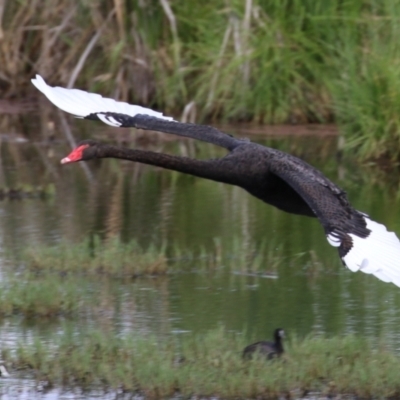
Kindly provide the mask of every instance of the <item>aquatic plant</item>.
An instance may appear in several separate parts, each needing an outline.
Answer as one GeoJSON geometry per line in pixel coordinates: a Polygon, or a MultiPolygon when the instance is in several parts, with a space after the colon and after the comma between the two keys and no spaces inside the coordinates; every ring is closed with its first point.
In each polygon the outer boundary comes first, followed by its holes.
{"type": "Polygon", "coordinates": [[[289,2],[269,1],[226,2],[221,0],[210,3],[177,1],[145,2],[93,2],[56,0],[53,7],[42,7],[40,2],[7,2],[2,16],[0,60],[2,67],[1,87],[2,97],[14,96],[31,89],[28,80],[38,71],[55,84],[81,87],[108,95],[117,95],[120,99],[155,107],[165,112],[190,118],[197,113],[197,119],[252,121],[267,123],[337,121],[345,134],[347,146],[362,158],[375,157],[396,159],[400,156],[398,107],[400,100],[398,36],[400,9],[398,2],[383,0],[378,3],[364,0],[329,4],[324,0],[309,2],[297,0],[289,2]]]}
{"type": "Polygon", "coordinates": [[[80,313],[86,312],[99,302],[100,293],[92,293],[88,294],[87,285],[82,285],[81,281],[53,274],[46,274],[39,277],[35,274],[23,273],[8,279],[4,278],[0,285],[0,316],[9,316],[14,314],[18,314],[28,318],[35,317],[39,317],[76,316],[80,313]]]}
{"type": "Polygon", "coordinates": [[[94,331],[78,334],[66,330],[62,335],[58,335],[51,344],[44,345],[39,339],[24,343],[20,343],[16,352],[3,352],[7,365],[19,370],[33,371],[37,380],[52,385],[73,385],[85,387],[95,384],[106,388],[112,388],[141,393],[149,397],[168,397],[178,393],[183,396],[216,396],[222,398],[275,398],[282,395],[299,397],[311,391],[326,395],[348,394],[363,397],[387,397],[400,395],[398,374],[400,359],[380,344],[374,345],[365,338],[350,336],[328,338],[311,336],[303,340],[293,339],[289,344],[286,357],[269,363],[262,357],[255,357],[250,361],[243,360],[241,354],[246,343],[243,335],[230,333],[223,329],[216,329],[202,335],[186,335],[181,337],[157,338],[151,335],[142,336],[134,334],[122,337],[112,332],[94,331]]]}
{"type": "Polygon", "coordinates": [[[103,242],[98,236],[94,236],[76,244],[72,244],[65,242],[50,246],[38,246],[27,248],[22,255],[23,261],[27,268],[34,271],[55,271],[67,273],[70,272],[78,272],[84,274],[96,274],[124,278],[133,278],[145,274],[157,275],[166,273],[168,267],[165,252],[165,245],[157,248],[153,245],[149,246],[145,251],[135,240],[124,244],[117,236],[103,242]]]}
{"type": "Polygon", "coordinates": [[[153,243],[145,250],[134,240],[124,244],[117,236],[105,241],[96,236],[77,243],[62,242],[52,245],[38,245],[30,247],[24,250],[21,257],[23,265],[30,271],[39,272],[77,273],[84,275],[99,275],[114,278],[134,278],[145,275],[159,275],[191,269],[198,271],[228,270],[240,274],[265,275],[275,276],[279,265],[285,260],[291,258],[283,256],[282,246],[278,246],[273,242],[260,244],[256,250],[256,245],[243,242],[237,238],[223,242],[218,238],[214,239],[215,249],[184,250],[175,245],[169,250],[166,245],[157,246],[153,243]]]}

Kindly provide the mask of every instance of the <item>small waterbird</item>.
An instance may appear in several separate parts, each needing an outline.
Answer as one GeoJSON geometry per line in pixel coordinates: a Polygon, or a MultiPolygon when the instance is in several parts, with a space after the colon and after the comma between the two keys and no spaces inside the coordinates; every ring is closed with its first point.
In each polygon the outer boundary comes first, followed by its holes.
{"type": "Polygon", "coordinates": [[[274,342],[268,341],[260,341],[249,345],[244,348],[243,353],[243,359],[252,359],[253,354],[257,353],[264,356],[268,359],[272,359],[281,356],[284,352],[282,341],[285,336],[284,329],[278,328],[273,332],[274,342]]]}
{"type": "Polygon", "coordinates": [[[372,220],[366,213],[358,211],[351,206],[344,191],[328,179],[319,171],[301,159],[281,151],[254,143],[246,139],[235,138],[210,126],[194,124],[181,123],[150,109],[102,97],[98,94],[90,93],[81,90],[50,86],[38,75],[31,81],[51,102],[61,109],[80,118],[98,120],[115,127],[132,127],[169,133],[210,143],[224,148],[229,151],[227,155],[219,159],[200,160],[154,152],[107,145],[90,140],[81,142],[69,155],[61,160],[62,164],[99,158],[118,158],[157,166],[228,184],[239,186],[257,198],[286,212],[319,218],[329,244],[337,248],[343,263],[353,272],[358,271],[373,275],[385,282],[392,282],[400,288],[400,242],[395,233],[388,231],[385,226],[372,220]]]}

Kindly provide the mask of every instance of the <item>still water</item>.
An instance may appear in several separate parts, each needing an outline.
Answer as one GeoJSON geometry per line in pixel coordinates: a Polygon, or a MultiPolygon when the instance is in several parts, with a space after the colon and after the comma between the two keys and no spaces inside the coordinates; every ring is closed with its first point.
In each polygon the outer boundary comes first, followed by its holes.
{"type": "MultiPolygon", "coordinates": [[[[0,273],[11,265],[10,252],[17,253],[27,246],[53,244],[63,240],[76,243],[93,234],[106,238],[117,234],[124,241],[135,239],[144,246],[167,243],[169,249],[178,248],[193,256],[169,261],[179,263],[180,271],[163,278],[142,278],[129,282],[110,282],[107,293],[114,301],[107,303],[107,321],[118,333],[149,332],[159,335],[187,335],[204,332],[222,325],[228,330],[246,334],[251,341],[269,338],[274,327],[284,327],[288,335],[303,336],[312,333],[339,335],[354,333],[385,340],[394,351],[400,350],[400,289],[361,273],[351,273],[341,263],[335,249],[328,244],[318,220],[287,214],[261,202],[238,188],[148,166],[116,160],[98,160],[90,163],[61,166],[58,161],[67,154],[69,148],[64,140],[45,140],[41,138],[24,142],[9,140],[1,142],[0,187],[16,188],[45,186],[53,188],[52,193],[44,198],[6,199],[0,201],[0,273]],[[211,270],[202,268],[204,257],[215,253],[220,246],[227,254],[231,248],[234,268],[224,268],[225,258],[211,270]],[[260,274],[243,273],[243,259],[237,249],[261,257],[260,274]]],[[[346,190],[353,205],[400,234],[400,204],[398,178],[393,174],[387,175],[374,167],[357,165],[348,156],[345,160],[337,154],[337,137],[330,135],[306,136],[252,137],[257,142],[287,151],[301,157],[321,170],[331,179],[346,190]]],[[[95,132],[81,131],[87,121],[72,121],[72,130],[76,138],[98,137],[105,141],[112,135],[120,135],[120,140],[131,140],[130,146],[201,158],[222,157],[225,152],[207,144],[166,140],[164,135],[133,136],[136,134],[102,128],[94,123],[95,132]]],[[[12,348],[19,341],[38,335],[44,340],[68,326],[93,327],[100,323],[96,315],[79,321],[53,320],[25,320],[21,315],[0,320],[0,345],[12,348]]],[[[93,282],[88,290],[103,290],[93,282]]]]}

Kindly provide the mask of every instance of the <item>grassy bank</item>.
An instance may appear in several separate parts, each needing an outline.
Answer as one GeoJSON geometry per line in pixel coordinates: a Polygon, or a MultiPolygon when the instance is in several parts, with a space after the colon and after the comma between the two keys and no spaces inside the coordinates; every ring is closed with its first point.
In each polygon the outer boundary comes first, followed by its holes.
{"type": "Polygon", "coordinates": [[[24,252],[22,256],[23,261],[28,270],[38,272],[42,271],[47,272],[51,271],[61,273],[78,273],[84,275],[102,275],[117,278],[134,278],[143,275],[161,275],[167,273],[168,268],[166,256],[166,251],[164,246],[159,247],[151,246],[144,250],[137,242],[122,243],[117,237],[103,242],[99,237],[91,237],[77,244],[63,242],[55,245],[49,246],[44,245],[27,248],[24,252]]]}
{"type": "Polygon", "coordinates": [[[61,316],[65,317],[77,317],[87,315],[94,315],[99,307],[107,309],[116,303],[115,294],[110,283],[114,279],[129,280],[145,275],[165,275],[169,270],[164,246],[158,247],[150,246],[145,250],[134,241],[122,243],[117,237],[103,242],[96,236],[75,244],[63,242],[52,246],[38,245],[28,248],[19,257],[10,253],[9,258],[12,268],[7,270],[0,284],[0,316],[20,315],[28,318],[35,317],[41,317],[52,318],[61,316]]]}
{"type": "Polygon", "coordinates": [[[47,274],[40,276],[34,274],[24,273],[11,278],[2,280],[0,286],[0,316],[5,317],[15,315],[19,315],[29,318],[40,318],[69,317],[82,315],[94,310],[95,306],[101,303],[102,295],[98,292],[91,293],[89,283],[76,278],[64,277],[52,274],[47,274]]]}
{"type": "Polygon", "coordinates": [[[2,18],[0,57],[2,68],[0,87],[2,98],[34,90],[28,80],[36,73],[41,73],[52,83],[82,87],[109,95],[158,108],[179,117],[186,106],[185,118],[195,110],[196,120],[248,120],[263,123],[338,121],[347,140],[347,146],[362,158],[381,157],[398,160],[400,155],[399,115],[400,85],[398,62],[400,49],[398,45],[400,8],[400,1],[383,0],[378,3],[370,0],[358,0],[338,3],[321,0],[310,2],[295,0],[290,2],[253,0],[244,2],[219,0],[212,3],[176,1],[144,2],[95,2],[54,0],[44,7],[37,1],[7,2],[2,18]]]}
{"type": "Polygon", "coordinates": [[[299,397],[311,391],[318,392],[323,395],[350,394],[365,398],[376,397],[380,398],[398,396],[400,392],[399,375],[400,359],[382,346],[373,345],[365,339],[353,336],[329,338],[310,337],[304,340],[293,340],[287,347],[287,353],[283,359],[268,363],[260,357],[246,362],[241,359],[241,352],[246,343],[243,335],[229,333],[221,328],[200,336],[184,336],[159,339],[151,336],[143,337],[135,335],[120,338],[111,332],[97,331],[79,335],[66,332],[56,337],[53,343],[41,343],[39,339],[29,343],[20,343],[16,352],[10,352],[3,348],[3,359],[11,370],[33,371],[37,381],[46,382],[50,385],[72,385],[86,387],[95,384],[104,387],[139,392],[150,398],[170,397],[178,393],[184,396],[216,396],[222,398],[275,398],[281,395],[299,397]]]}
{"type": "Polygon", "coordinates": [[[44,273],[53,272],[65,274],[76,274],[88,276],[94,275],[115,278],[135,278],[146,275],[162,275],[172,272],[193,269],[200,271],[211,271],[223,268],[239,273],[264,274],[275,274],[278,267],[285,259],[281,248],[274,243],[256,245],[243,243],[236,238],[230,243],[223,243],[217,237],[214,241],[215,249],[207,252],[203,248],[196,252],[189,252],[176,247],[170,249],[168,258],[166,246],[159,246],[151,245],[145,249],[135,241],[124,243],[117,237],[103,241],[98,236],[87,239],[75,244],[64,242],[53,245],[37,245],[26,249],[21,256],[23,267],[34,273],[44,273]]]}
{"type": "Polygon", "coordinates": [[[73,318],[95,314],[98,308],[111,309],[118,303],[119,295],[113,285],[131,284],[133,279],[141,277],[161,277],[171,273],[195,271],[201,273],[231,273],[272,278],[277,278],[277,268],[285,259],[274,243],[267,247],[261,245],[259,251],[255,251],[254,246],[246,246],[237,239],[228,245],[215,240],[215,249],[208,252],[201,250],[195,253],[184,252],[176,248],[170,250],[171,255],[167,257],[166,246],[151,245],[144,249],[134,241],[123,243],[117,237],[103,241],[98,237],[93,237],[74,244],[64,242],[54,245],[38,245],[26,249],[19,257],[9,254],[9,263],[13,268],[7,268],[0,284],[0,317],[18,315],[28,318],[56,318],[60,316],[73,318]]]}

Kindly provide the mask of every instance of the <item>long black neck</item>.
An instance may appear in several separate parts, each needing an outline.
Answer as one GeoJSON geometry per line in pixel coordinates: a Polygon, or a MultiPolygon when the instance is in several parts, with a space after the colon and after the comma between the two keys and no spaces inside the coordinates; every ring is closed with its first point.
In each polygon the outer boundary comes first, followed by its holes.
{"type": "Polygon", "coordinates": [[[133,117],[126,115],[114,113],[106,113],[111,116],[112,116],[121,123],[121,127],[133,127],[146,130],[152,130],[161,132],[174,134],[180,136],[187,137],[214,144],[227,149],[232,150],[245,141],[236,138],[224,133],[213,127],[205,125],[201,125],[189,123],[183,123],[161,119],[147,115],[139,114],[133,117]]]}
{"type": "Polygon", "coordinates": [[[275,343],[275,346],[278,353],[283,353],[284,351],[283,347],[282,340],[280,337],[275,343]]]}
{"type": "Polygon", "coordinates": [[[95,158],[115,158],[133,161],[161,167],[167,169],[176,171],[220,182],[235,184],[231,172],[225,168],[221,164],[219,159],[202,160],[192,159],[187,157],[177,156],[149,151],[124,148],[108,145],[98,146],[95,158]]]}
{"type": "Polygon", "coordinates": [[[149,151],[125,148],[97,143],[89,143],[92,145],[84,153],[83,161],[95,158],[115,158],[148,164],[176,171],[211,180],[238,186],[246,190],[254,196],[265,202],[281,209],[287,212],[315,217],[314,213],[300,195],[283,180],[271,173],[263,162],[269,149],[254,144],[244,145],[239,147],[225,156],[217,159],[199,160],[186,157],[171,155],[149,151]]]}
{"type": "Polygon", "coordinates": [[[283,353],[284,351],[283,347],[282,338],[280,334],[275,334],[274,340],[275,338],[275,342],[274,344],[276,349],[278,353],[283,353]]]}

